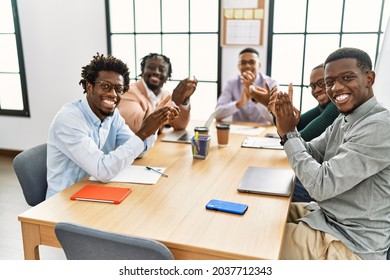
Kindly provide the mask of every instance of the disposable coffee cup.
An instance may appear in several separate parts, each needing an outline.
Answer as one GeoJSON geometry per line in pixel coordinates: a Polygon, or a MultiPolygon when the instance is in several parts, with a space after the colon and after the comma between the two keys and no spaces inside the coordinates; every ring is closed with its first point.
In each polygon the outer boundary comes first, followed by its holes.
{"type": "Polygon", "coordinates": [[[217,127],[217,137],[218,145],[221,147],[226,147],[229,141],[230,128],[230,124],[217,124],[216,129],[217,127]]]}

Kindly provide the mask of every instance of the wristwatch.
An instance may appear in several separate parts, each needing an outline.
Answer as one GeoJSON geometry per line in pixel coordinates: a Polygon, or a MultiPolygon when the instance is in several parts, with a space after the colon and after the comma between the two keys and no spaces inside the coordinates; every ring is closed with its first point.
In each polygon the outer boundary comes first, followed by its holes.
{"type": "Polygon", "coordinates": [[[289,139],[294,138],[298,138],[300,137],[300,133],[296,131],[290,131],[286,133],[281,139],[280,144],[283,146],[289,139]]]}

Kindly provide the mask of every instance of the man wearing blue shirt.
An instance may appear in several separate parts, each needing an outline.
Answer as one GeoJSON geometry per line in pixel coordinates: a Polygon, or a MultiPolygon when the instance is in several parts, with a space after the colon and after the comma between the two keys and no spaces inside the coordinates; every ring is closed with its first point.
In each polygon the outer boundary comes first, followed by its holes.
{"type": "Polygon", "coordinates": [[[140,129],[136,134],[130,130],[117,110],[117,106],[121,99],[121,95],[129,88],[129,71],[127,65],[120,60],[110,55],[106,56],[98,54],[93,57],[90,63],[82,68],[81,79],[80,83],[84,89],[85,97],[67,104],[57,113],[50,127],[47,144],[47,172],[48,190],[46,196],[48,198],[72,185],[89,174],[102,182],[106,182],[115,176],[153,145],[156,140],[156,132],[163,123],[170,119],[174,119],[178,114],[178,108],[166,106],[156,111],[145,119],[140,129]]]}

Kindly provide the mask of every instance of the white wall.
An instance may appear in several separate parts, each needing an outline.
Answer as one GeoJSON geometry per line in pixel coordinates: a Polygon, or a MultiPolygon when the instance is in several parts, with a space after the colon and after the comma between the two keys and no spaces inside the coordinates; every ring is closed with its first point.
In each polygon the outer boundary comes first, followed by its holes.
{"type": "Polygon", "coordinates": [[[78,83],[81,78],[81,67],[87,64],[96,52],[107,53],[105,14],[104,0],[86,0],[17,0],[27,80],[28,96],[31,118],[22,117],[0,116],[0,149],[21,150],[46,142],[49,125],[55,114],[65,103],[82,96],[82,88],[78,83]]]}
{"type": "Polygon", "coordinates": [[[388,81],[390,70],[390,19],[389,17],[387,24],[386,30],[378,60],[375,71],[376,71],[376,79],[374,85],[374,93],[380,103],[381,102],[388,109],[390,109],[389,81],[388,81]]]}

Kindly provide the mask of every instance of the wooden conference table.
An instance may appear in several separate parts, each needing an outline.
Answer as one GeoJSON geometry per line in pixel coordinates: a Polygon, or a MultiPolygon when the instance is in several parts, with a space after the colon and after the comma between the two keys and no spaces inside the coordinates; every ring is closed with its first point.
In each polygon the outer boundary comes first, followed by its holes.
{"type": "MultiPolygon", "coordinates": [[[[290,203],[290,197],[282,197],[241,193],[235,190],[248,166],[271,167],[290,167],[283,150],[275,150],[240,148],[245,135],[230,134],[228,147],[218,148],[214,123],[210,132],[212,137],[208,159],[193,159],[190,144],[158,142],[143,158],[135,160],[134,165],[146,165],[166,167],[167,178],[161,176],[156,185],[143,185],[109,182],[109,186],[130,186],[133,192],[120,204],[113,204],[70,200],[71,195],[90,182],[86,178],[47,200],[19,215],[18,220],[21,222],[25,259],[39,259],[39,245],[61,247],[55,235],[54,228],[57,222],[70,222],[113,232],[150,238],[164,243],[172,252],[176,259],[278,259],[282,243],[288,210],[290,203]],[[207,210],[204,205],[211,199],[218,199],[248,204],[249,208],[243,216],[207,210]]],[[[262,133],[275,132],[275,127],[267,127],[262,133]]]]}

